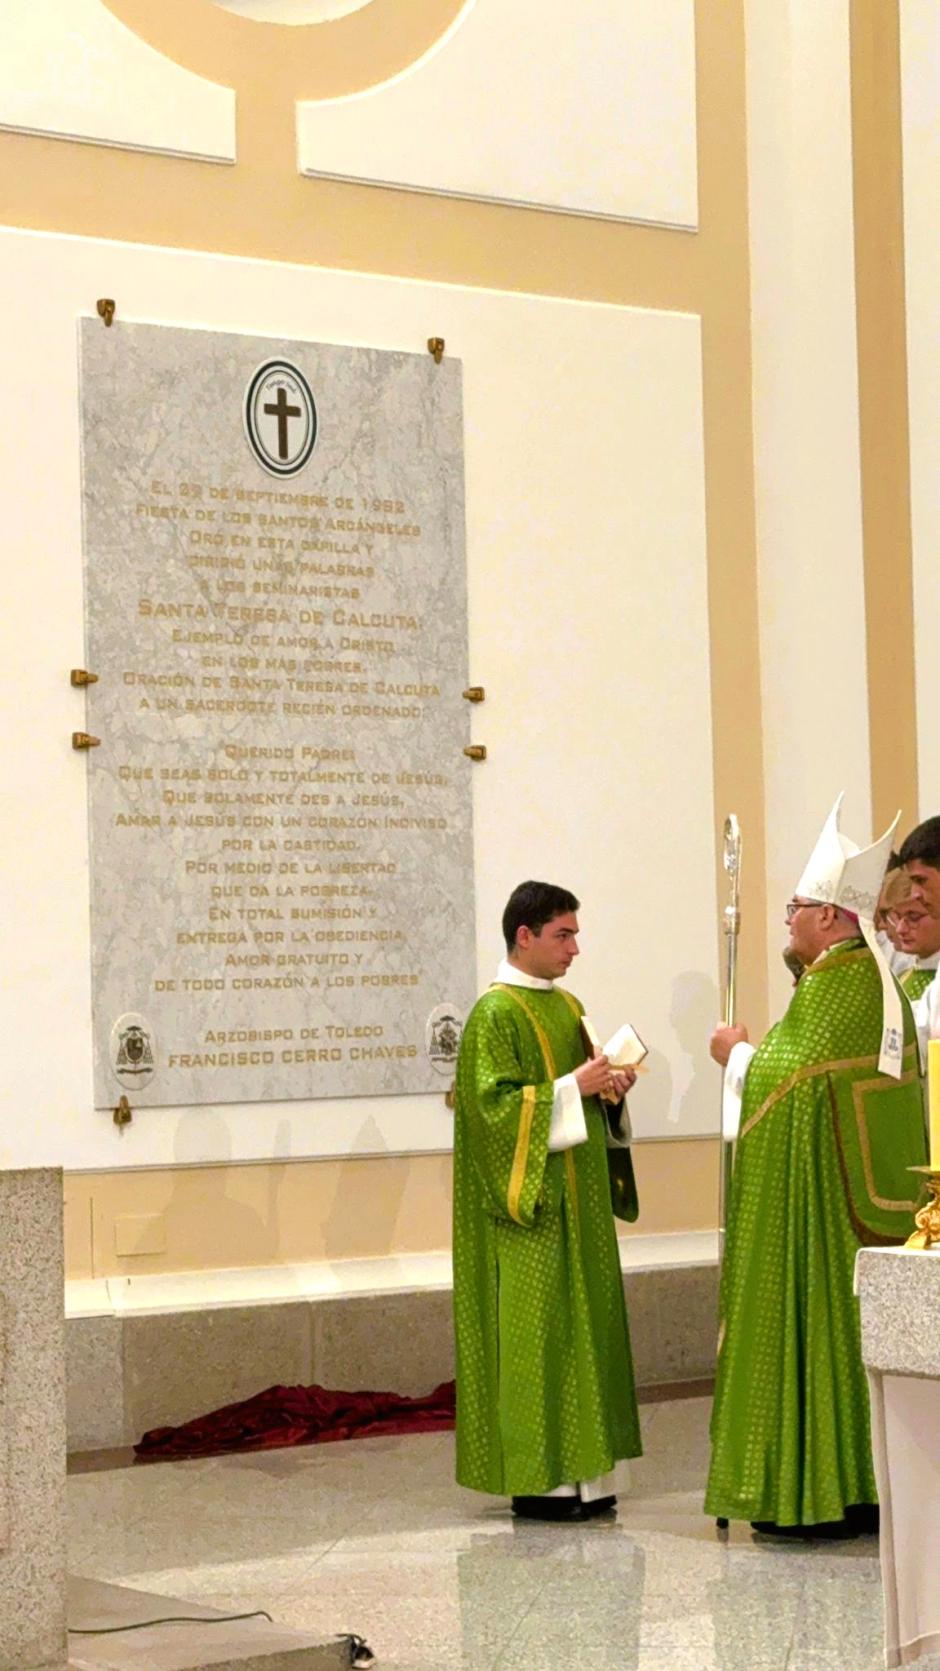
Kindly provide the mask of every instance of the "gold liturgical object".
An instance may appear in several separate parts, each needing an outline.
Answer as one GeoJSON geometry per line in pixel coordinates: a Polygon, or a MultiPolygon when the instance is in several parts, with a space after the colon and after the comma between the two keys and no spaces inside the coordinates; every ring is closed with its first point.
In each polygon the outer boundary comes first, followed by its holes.
{"type": "Polygon", "coordinates": [[[925,1177],[929,1198],[927,1202],[915,1215],[916,1229],[906,1244],[910,1249],[927,1250],[940,1246],[940,1038],[934,1038],[928,1042],[928,1074],[929,1164],[909,1169],[925,1177]]]}

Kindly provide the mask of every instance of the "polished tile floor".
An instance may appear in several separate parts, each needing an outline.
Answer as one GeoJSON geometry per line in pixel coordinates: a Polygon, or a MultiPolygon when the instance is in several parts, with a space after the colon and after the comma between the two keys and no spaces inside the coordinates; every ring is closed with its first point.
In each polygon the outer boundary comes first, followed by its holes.
{"type": "Polygon", "coordinates": [[[640,1668],[644,1671],[874,1671],[881,1666],[881,1601],[876,1539],[813,1547],[771,1543],[736,1525],[724,1543],[700,1510],[707,1459],[708,1400],[697,1398],[648,1405],[642,1410],[646,1456],[632,1465],[617,1519],[569,1528],[513,1523],[504,1503],[462,1491],[453,1484],[453,1435],[382,1439],[76,1475],[69,1479],[72,1571],[236,1610],[264,1606],[276,1620],[327,1635],[350,1630],[365,1636],[377,1655],[377,1671],[420,1671],[446,1664],[481,1671],[485,1668],[640,1668]]]}

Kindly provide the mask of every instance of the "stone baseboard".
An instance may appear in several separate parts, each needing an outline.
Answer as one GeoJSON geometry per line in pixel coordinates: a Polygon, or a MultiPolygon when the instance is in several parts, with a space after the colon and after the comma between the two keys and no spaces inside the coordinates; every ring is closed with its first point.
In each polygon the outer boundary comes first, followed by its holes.
{"type": "MultiPolygon", "coordinates": [[[[382,1291],[351,1291],[294,1298],[257,1292],[239,1304],[236,1283],[226,1280],[226,1299],[203,1304],[168,1293],[160,1309],[128,1309],[67,1317],[68,1446],[71,1453],[129,1446],[151,1427],[177,1424],[252,1395],[273,1384],[319,1384],[353,1390],[392,1390],[411,1395],[423,1394],[454,1375],[451,1299],[446,1260],[412,1286],[382,1291]]],[[[666,1263],[659,1248],[650,1263],[627,1263],[625,1284],[637,1379],[640,1386],[711,1377],[714,1372],[717,1329],[717,1266],[707,1237],[703,1251],[695,1247],[680,1263],[666,1263]]]]}

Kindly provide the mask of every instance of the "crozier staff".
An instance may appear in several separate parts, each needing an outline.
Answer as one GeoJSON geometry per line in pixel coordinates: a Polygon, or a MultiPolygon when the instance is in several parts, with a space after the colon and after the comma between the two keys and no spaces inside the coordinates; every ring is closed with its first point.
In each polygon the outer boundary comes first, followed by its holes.
{"type": "Polygon", "coordinates": [[[494,985],[477,1001],[464,1030],[457,1067],[454,1169],[454,1305],[457,1360],[457,1478],[462,1485],[511,1498],[515,1514],[554,1520],[586,1519],[615,1506],[612,1469],[618,1459],[640,1455],[641,1446],[622,1277],[612,1210],[608,1144],[628,1163],[629,1127],[623,1097],[635,1079],[634,1069],[613,1070],[605,1054],[591,1056],[578,1000],[554,985],[578,954],[578,900],[569,891],[543,882],[525,882],[515,889],[502,916],[507,952],[494,985]],[[602,1107],[599,1093],[614,1100],[602,1107]]]}

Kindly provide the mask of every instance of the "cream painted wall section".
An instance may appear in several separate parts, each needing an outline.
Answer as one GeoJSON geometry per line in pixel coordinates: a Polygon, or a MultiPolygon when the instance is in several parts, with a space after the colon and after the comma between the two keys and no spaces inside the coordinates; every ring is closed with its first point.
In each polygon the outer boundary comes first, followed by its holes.
{"type": "Polygon", "coordinates": [[[98,0],[6,0],[0,11],[0,127],[227,162],[235,160],[235,93],[217,85],[165,58],[129,30],[98,0]]]}
{"type": "MultiPolygon", "coordinates": [[[[416,1155],[408,1157],[351,1158],[246,1167],[152,1168],[136,1172],[70,1174],[66,1181],[66,1267],[72,1279],[169,1271],[229,1270],[357,1259],[390,1261],[386,1257],[449,1250],[451,1235],[451,1156],[416,1155]],[[120,1223],[142,1218],[166,1243],[163,1252],[120,1252],[120,1223]]],[[[624,1239],[715,1228],[717,1192],[704,1184],[718,1178],[718,1145],[715,1139],[638,1144],[634,1157],[642,1212],[637,1225],[616,1227],[624,1239]]],[[[337,1290],[349,1279],[337,1272],[337,1290]]],[[[245,1285],[233,1280],[237,1292],[245,1285]]]]}
{"type": "Polygon", "coordinates": [[[9,724],[4,825],[18,882],[4,924],[13,948],[4,1000],[8,1096],[23,1114],[0,1134],[0,1165],[56,1160],[69,1168],[157,1166],[447,1148],[452,1122],[440,1096],[146,1111],[119,1137],[108,1114],[91,1112],[85,759],[69,748],[70,731],[83,725],[83,697],[68,686],[68,668],[83,661],[76,320],[103,293],[115,297],[122,317],[420,350],[433,330],[464,363],[471,673],[489,692],[473,723],[491,758],[474,776],[480,984],[490,981],[499,952],[498,920],[509,889],[527,873],[564,879],[582,894],[585,956],[574,983],[603,1035],[629,1016],[652,1047],[651,1070],[632,1101],[638,1135],[684,1137],[714,1130],[717,1098],[705,1040],[717,1006],[712,767],[699,321],[693,317],[8,231],[0,240],[0,289],[8,313],[28,294],[43,320],[43,380],[37,397],[35,352],[26,332],[10,334],[5,351],[2,446],[11,583],[4,644],[8,694],[30,689],[30,731],[9,724]],[[663,877],[682,875],[683,911],[649,918],[639,903],[663,898],[663,877]],[[23,419],[42,398],[43,446],[24,445],[23,419]]]}
{"type": "Polygon", "coordinates": [[[749,1],[746,10],[754,438],[767,836],[768,970],[772,1014],[784,1007],[792,983],[777,954],[787,938],[782,914],[836,794],[845,788],[844,832],[865,844],[871,825],[854,277],[848,0],[749,1]]]}
{"type": "MultiPolygon", "coordinates": [[[[649,226],[499,207],[480,201],[383,191],[298,176],[289,98],[301,87],[328,95],[388,74],[405,60],[398,26],[379,38],[372,15],[405,25],[422,14],[414,50],[424,50],[438,12],[421,0],[375,1],[358,14],[369,28],[350,45],[356,14],[334,29],[263,31],[282,46],[262,61],[253,41],[232,34],[243,22],[196,0],[161,0],[160,7],[121,0],[120,12],[165,51],[240,90],[239,167],[223,170],[102,145],[64,144],[15,132],[0,133],[6,219],[19,226],[286,261],[340,266],[703,313],[708,509],[718,812],[736,807],[752,835],[745,890],[762,900],[761,825],[762,774],[754,599],[742,17],[739,4],[697,0],[697,51],[701,231],[697,237],[673,236],[649,226]]],[[[283,1194],[277,1233],[285,1246],[315,1246],[327,1217],[337,1257],[361,1256],[381,1226],[382,1250],[441,1246],[441,1155],[293,1162],[289,1170],[306,1175],[290,1219],[283,1194]],[[337,1167],[345,1172],[344,1213],[333,1212],[337,1167]]],[[[204,1193],[201,1166],[176,1165],[159,1174],[180,1186],[181,1206],[161,1269],[265,1261],[271,1233],[262,1209],[279,1163],[221,1167],[204,1193]],[[238,1245],[206,1235],[206,1203],[248,1191],[257,1210],[257,1238],[251,1217],[236,1212],[225,1220],[238,1245]]],[[[713,1139],[641,1143],[636,1154],[642,1205],[639,1233],[714,1224],[717,1163],[713,1139]]],[[[67,1181],[72,1273],[142,1268],[133,1258],[118,1259],[106,1228],[119,1215],[151,1214],[150,1171],[123,1170],[113,1176],[75,1173],[67,1181]],[[91,1224],[100,1187],[112,1200],[92,1252],[91,1224]]],[[[81,649],[71,631],[52,644],[54,666],[30,670],[44,708],[54,708],[56,748],[75,724],[75,697],[60,681],[81,649]]],[[[58,888],[54,859],[77,884],[73,840],[83,840],[80,808],[78,830],[57,832],[54,855],[46,859],[44,831],[35,856],[36,918],[54,941],[41,883],[58,888]]],[[[752,1009],[764,1006],[764,911],[757,905],[742,950],[744,984],[752,1009]]],[[[87,1017],[87,987],[61,973],[53,951],[43,988],[45,1013],[57,1019],[73,1003],[87,1017]]],[[[12,1107],[6,1123],[40,1124],[47,1098],[12,1107]]],[[[36,609],[37,586],[8,573],[10,596],[36,609]]],[[[626,959],[641,967],[633,921],[624,940],[626,959]]],[[[88,285],[87,310],[105,289],[97,266],[88,285]]],[[[53,760],[56,770],[81,763],[64,750],[53,760]]],[[[46,752],[36,794],[44,796],[50,757],[46,752]]],[[[20,695],[7,685],[13,716],[19,720],[20,695]]],[[[39,503],[36,526],[50,527],[46,504],[39,503]]],[[[56,1050],[43,1045],[55,1079],[56,1050]]],[[[69,491],[68,466],[55,494],[69,491]]],[[[31,966],[32,991],[43,983],[31,966]]],[[[708,1084],[717,1099],[717,1069],[708,1084]]],[[[72,1109],[76,1087],[64,1088],[72,1109]]]]}
{"type": "Polygon", "coordinates": [[[459,19],[423,60],[390,82],[351,97],[300,103],[297,110],[299,161],[302,172],[688,228],[697,224],[694,0],[580,0],[471,0],[459,19]]]}
{"type": "Polygon", "coordinates": [[[940,10],[933,0],[901,0],[903,167],[914,601],[920,819],[940,813],[940,755],[936,739],[937,717],[940,713],[940,401],[940,224],[937,214],[937,194],[940,172],[940,10]]]}

